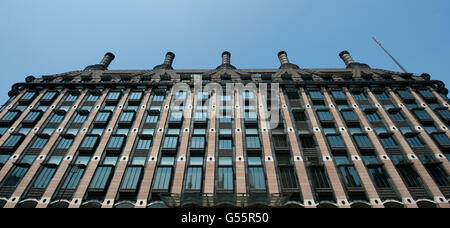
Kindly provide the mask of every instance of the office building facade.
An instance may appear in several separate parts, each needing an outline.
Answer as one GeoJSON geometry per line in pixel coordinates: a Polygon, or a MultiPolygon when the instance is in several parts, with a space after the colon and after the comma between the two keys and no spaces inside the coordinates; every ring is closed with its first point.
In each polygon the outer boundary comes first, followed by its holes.
{"type": "Polygon", "coordinates": [[[83,70],[39,77],[28,76],[24,83],[16,83],[9,92],[10,99],[0,109],[0,208],[28,207],[37,208],[132,207],[136,208],[159,207],[337,207],[341,208],[426,207],[450,207],[449,164],[450,153],[449,126],[450,119],[448,91],[441,81],[432,80],[428,74],[416,75],[372,68],[368,65],[354,61],[348,51],[339,54],[346,68],[336,69],[306,69],[289,62],[286,52],[279,52],[280,67],[276,69],[238,69],[231,64],[229,51],[222,54],[222,64],[215,69],[205,70],[173,70],[174,53],[167,53],[164,62],[150,70],[107,70],[115,55],[108,52],[99,64],[88,66],[83,70]],[[185,91],[174,91],[175,86],[181,86],[185,91]]]}

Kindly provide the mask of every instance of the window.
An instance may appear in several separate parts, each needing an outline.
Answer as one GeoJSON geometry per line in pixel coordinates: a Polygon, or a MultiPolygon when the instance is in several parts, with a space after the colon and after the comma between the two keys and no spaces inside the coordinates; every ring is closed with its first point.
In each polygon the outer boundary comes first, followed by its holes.
{"type": "Polygon", "coordinates": [[[384,171],[382,167],[379,167],[375,168],[368,168],[369,173],[374,183],[377,188],[389,188],[390,186],[387,176],[384,171]]]}
{"type": "Polygon", "coordinates": [[[56,168],[44,167],[35,182],[33,186],[35,188],[46,188],[48,184],[52,178],[56,171],[56,168]]]}
{"type": "Polygon", "coordinates": [[[435,182],[436,182],[438,186],[442,186],[445,187],[449,186],[449,176],[441,166],[442,165],[425,165],[426,168],[432,177],[435,182]]]}
{"type": "Polygon", "coordinates": [[[54,99],[57,93],[58,92],[50,91],[48,92],[46,92],[41,99],[43,100],[50,101],[54,99]]]}
{"type": "Polygon", "coordinates": [[[259,137],[257,136],[246,136],[246,138],[247,148],[252,149],[256,149],[261,147],[259,137]]]}
{"type": "Polygon", "coordinates": [[[248,173],[250,190],[264,190],[266,189],[265,184],[265,180],[264,171],[262,165],[261,157],[248,157],[248,173]]]}
{"type": "Polygon", "coordinates": [[[169,121],[175,122],[179,122],[182,121],[183,116],[183,112],[178,112],[179,111],[175,112],[171,112],[169,117],[169,121]]]}
{"type": "Polygon", "coordinates": [[[131,92],[129,96],[129,100],[140,100],[142,96],[143,93],[141,92],[131,92]]]}
{"type": "Polygon", "coordinates": [[[345,94],[341,91],[332,91],[332,94],[335,99],[346,99],[346,98],[345,94]]]}
{"type": "Polygon", "coordinates": [[[450,119],[450,111],[446,109],[444,110],[436,110],[436,111],[441,117],[441,118],[445,120],[450,119]]]}
{"type": "Polygon", "coordinates": [[[64,120],[64,115],[62,115],[55,113],[50,120],[49,123],[58,123],[62,122],[63,118],[64,120]]]}
{"type": "Polygon", "coordinates": [[[405,120],[404,116],[400,113],[402,112],[396,112],[394,113],[390,113],[390,116],[393,121],[401,121],[405,120]]]}
{"type": "Polygon", "coordinates": [[[160,161],[160,165],[156,171],[154,183],[153,181],[153,189],[156,190],[169,190],[172,174],[172,167],[174,163],[174,157],[162,157],[160,161]]]}
{"type": "Polygon", "coordinates": [[[232,157],[219,157],[218,166],[219,164],[218,171],[218,189],[221,190],[233,190],[234,188],[233,173],[232,161],[232,157]]]}
{"type": "Polygon", "coordinates": [[[450,141],[448,137],[445,133],[440,133],[436,134],[432,134],[433,139],[436,141],[439,146],[444,147],[450,146],[450,141]]]}
{"type": "Polygon", "coordinates": [[[381,119],[379,115],[378,116],[377,112],[373,112],[371,113],[366,113],[366,116],[369,121],[381,121],[381,119]]]}
{"type": "Polygon", "coordinates": [[[412,94],[411,95],[410,91],[406,90],[398,90],[397,93],[403,98],[409,99],[413,99],[414,98],[412,94]]]}
{"type": "Polygon", "coordinates": [[[106,189],[106,188],[109,183],[110,178],[113,170],[113,167],[109,166],[99,166],[96,171],[92,180],[92,181],[89,186],[90,189],[106,189]]]}
{"type": "Polygon", "coordinates": [[[88,149],[93,150],[96,145],[99,138],[99,136],[89,135],[87,137],[86,135],[80,147],[88,149]]]}
{"type": "Polygon", "coordinates": [[[385,92],[381,91],[378,91],[374,92],[375,96],[379,99],[389,99],[389,97],[385,92]]]}
{"type": "Polygon", "coordinates": [[[110,92],[107,97],[106,100],[117,101],[119,98],[121,94],[121,92],[110,92]]]}
{"type": "Polygon", "coordinates": [[[360,148],[372,148],[373,146],[371,142],[368,137],[369,136],[363,135],[355,135],[354,138],[360,148]]]}
{"type": "Polygon", "coordinates": [[[438,132],[438,130],[433,124],[427,125],[424,124],[423,127],[428,134],[435,133],[433,132],[438,132]]]}
{"type": "Polygon", "coordinates": [[[317,189],[327,189],[331,188],[331,187],[328,181],[327,175],[325,171],[323,166],[310,166],[309,168],[310,174],[312,178],[313,186],[317,189]]]}
{"type": "Polygon", "coordinates": [[[304,149],[305,148],[315,148],[316,146],[315,141],[313,137],[314,136],[306,135],[301,135],[300,138],[301,143],[304,149]]]}
{"type": "Polygon", "coordinates": [[[311,91],[309,92],[312,99],[323,99],[323,96],[321,92],[319,91],[311,91]]]}
{"type": "Polygon", "coordinates": [[[323,121],[332,121],[333,119],[333,118],[330,113],[329,111],[318,111],[317,113],[320,120],[323,121]]]}
{"type": "Polygon", "coordinates": [[[125,138],[124,136],[112,136],[107,146],[107,149],[120,150],[124,144],[125,138]]]}
{"type": "Polygon", "coordinates": [[[407,187],[422,187],[422,185],[419,177],[415,170],[410,166],[407,166],[403,167],[398,167],[399,172],[405,183],[407,187]]]}
{"type": "Polygon", "coordinates": [[[154,95],[153,100],[154,101],[164,101],[165,97],[164,95],[154,95]]]}
{"type": "Polygon", "coordinates": [[[279,172],[280,183],[282,188],[285,189],[294,189],[298,188],[298,186],[294,170],[292,165],[291,164],[290,155],[288,154],[278,154],[276,155],[279,172]]]}
{"type": "Polygon", "coordinates": [[[294,120],[297,121],[305,121],[307,120],[306,116],[304,112],[293,112],[294,120]]]}
{"type": "Polygon", "coordinates": [[[434,98],[434,97],[433,93],[429,90],[420,90],[418,91],[425,99],[430,98],[434,98]]]}
{"type": "Polygon", "coordinates": [[[45,146],[48,141],[48,139],[47,138],[43,138],[37,137],[36,139],[30,148],[33,149],[41,149],[45,146]]]}
{"type": "Polygon", "coordinates": [[[345,147],[345,146],[342,140],[341,136],[337,135],[335,136],[327,136],[327,137],[330,147],[334,148],[345,147]]]}
{"type": "Polygon", "coordinates": [[[3,117],[1,120],[4,121],[12,121],[16,119],[19,115],[20,113],[17,111],[8,111],[3,117]]]}
{"type": "Polygon", "coordinates": [[[355,134],[362,133],[361,128],[357,127],[352,127],[348,128],[348,129],[351,135],[355,134]]]}
{"type": "Polygon", "coordinates": [[[193,136],[191,139],[191,148],[194,149],[204,149],[205,147],[205,137],[203,136],[193,136]]]}
{"type": "Polygon", "coordinates": [[[11,147],[15,148],[20,144],[24,137],[23,135],[11,135],[5,142],[2,146],[3,147],[11,147]]]}
{"type": "Polygon", "coordinates": [[[111,112],[107,112],[101,111],[103,112],[99,112],[96,117],[95,122],[106,122],[108,121],[110,116],[111,116],[111,112]]]}
{"type": "Polygon", "coordinates": [[[232,140],[230,139],[219,139],[219,149],[224,150],[231,150],[232,148],[232,140]]]}
{"type": "Polygon", "coordinates": [[[176,149],[177,147],[178,141],[178,137],[176,136],[166,136],[164,140],[163,147],[163,149],[176,149]]]}
{"type": "Polygon", "coordinates": [[[73,123],[84,123],[86,121],[87,117],[87,115],[83,115],[78,113],[75,118],[74,117],[73,123]]]}
{"type": "Polygon", "coordinates": [[[331,134],[335,134],[337,133],[335,128],[333,128],[335,127],[331,128],[326,127],[322,129],[325,135],[331,134]]]}
{"type": "Polygon", "coordinates": [[[20,99],[20,101],[24,102],[25,101],[31,101],[37,93],[35,92],[26,92],[20,99]]]}
{"type": "MultiPolygon", "coordinates": [[[[15,166],[14,170],[11,173],[5,180],[3,184],[3,186],[14,187],[16,187],[21,181],[27,172],[29,168],[29,166],[15,166]]],[[[37,156],[31,155],[25,155],[22,159],[20,163],[21,164],[26,164],[31,165],[34,161],[36,157],[37,156]]]]}
{"type": "Polygon", "coordinates": [[[98,100],[100,96],[99,95],[91,94],[90,94],[86,101],[97,101],[98,100]]]}
{"type": "Polygon", "coordinates": [[[141,167],[131,166],[129,167],[128,167],[121,185],[121,189],[124,190],[136,190],[140,181],[143,168],[141,167]]]}
{"type": "Polygon", "coordinates": [[[275,148],[287,148],[289,147],[286,137],[286,135],[284,134],[280,135],[272,135],[272,137],[273,143],[275,148]]]}
{"type": "Polygon", "coordinates": [[[427,120],[431,119],[431,118],[425,110],[419,109],[421,110],[413,110],[413,112],[418,119],[421,120],[427,120]]]}
{"type": "Polygon", "coordinates": [[[145,150],[150,149],[152,141],[153,140],[149,139],[139,138],[138,141],[136,149],[141,150],[145,150]]]}
{"type": "Polygon", "coordinates": [[[159,115],[148,115],[146,119],[145,123],[157,123],[159,119],[159,115]]]}
{"type": "Polygon", "coordinates": [[[124,111],[121,116],[119,122],[132,122],[134,118],[135,114],[135,112],[130,112],[124,111]]]}
{"type": "Polygon", "coordinates": [[[60,149],[69,149],[73,142],[73,139],[62,138],[59,143],[57,147],[55,148],[60,149]]]}
{"type": "Polygon", "coordinates": [[[358,121],[358,119],[356,115],[353,111],[342,111],[342,114],[345,120],[348,121],[358,121]]]}
{"type": "Polygon", "coordinates": [[[399,146],[398,145],[394,139],[393,140],[392,136],[388,136],[390,137],[380,137],[380,140],[383,146],[383,147],[387,148],[391,148],[399,146]]]}
{"type": "Polygon", "coordinates": [[[191,157],[190,160],[189,165],[187,172],[185,183],[185,189],[188,190],[201,190],[202,176],[203,157],[191,157]]]}
{"type": "Polygon", "coordinates": [[[358,176],[354,167],[352,166],[340,166],[339,168],[341,172],[342,176],[347,187],[362,187],[361,182],[358,176]]]}
{"type": "Polygon", "coordinates": [[[76,100],[78,97],[78,95],[68,94],[65,100],[67,102],[72,102],[76,101],[76,100]]]}
{"type": "Polygon", "coordinates": [[[406,139],[411,147],[422,147],[425,145],[422,142],[418,137],[419,136],[414,136],[412,137],[406,137],[406,139]]]}
{"type": "Polygon", "coordinates": [[[34,122],[33,123],[39,119],[41,115],[41,112],[37,111],[31,111],[24,119],[24,121],[30,122],[34,122]]]}
{"type": "MultiPolygon", "coordinates": [[[[16,132],[18,133],[26,135],[31,131],[31,128],[23,127],[22,127],[16,132]]],[[[41,132],[44,133],[44,132],[45,131],[41,132]]],[[[50,133],[49,135],[51,135],[50,133]]]]}
{"type": "Polygon", "coordinates": [[[367,98],[365,94],[363,93],[365,92],[354,92],[352,93],[355,99],[358,100],[367,100],[367,98]]]}

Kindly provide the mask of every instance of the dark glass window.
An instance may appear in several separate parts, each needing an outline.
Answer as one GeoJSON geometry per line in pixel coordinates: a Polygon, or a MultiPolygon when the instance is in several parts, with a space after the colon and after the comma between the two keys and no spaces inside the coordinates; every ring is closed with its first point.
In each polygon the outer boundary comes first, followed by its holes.
{"type": "Polygon", "coordinates": [[[164,101],[165,97],[164,95],[154,95],[153,100],[154,101],[164,101]]]}
{"type": "Polygon", "coordinates": [[[330,113],[329,111],[318,111],[317,113],[320,120],[324,121],[328,121],[333,120],[333,118],[330,113]]]}
{"type": "Polygon", "coordinates": [[[418,119],[423,120],[431,119],[431,118],[425,110],[413,110],[413,112],[416,116],[418,119]]]}
{"type": "Polygon", "coordinates": [[[367,97],[364,92],[354,92],[352,93],[355,99],[358,100],[367,100],[367,97]]]}
{"type": "Polygon", "coordinates": [[[313,136],[307,135],[301,135],[300,138],[301,143],[304,149],[305,148],[315,148],[316,146],[316,144],[314,140],[313,136]]]}
{"type": "Polygon", "coordinates": [[[407,187],[422,187],[422,185],[420,181],[420,179],[416,171],[410,166],[406,166],[404,167],[398,167],[399,172],[403,179],[407,187]]]}
{"type": "Polygon", "coordinates": [[[50,92],[47,92],[43,95],[42,100],[53,100],[55,97],[57,93],[53,91],[48,91],[50,92]]]}
{"type": "Polygon", "coordinates": [[[41,149],[45,146],[48,141],[48,139],[47,138],[43,138],[37,137],[36,139],[30,148],[33,149],[41,149]]]}
{"type": "Polygon", "coordinates": [[[327,137],[330,147],[334,148],[338,147],[339,148],[341,147],[345,147],[344,142],[342,140],[341,136],[337,135],[335,136],[327,136],[327,137]]]}
{"type": "Polygon", "coordinates": [[[16,187],[20,182],[27,172],[29,168],[27,167],[22,167],[18,166],[16,167],[15,167],[11,174],[6,179],[3,185],[4,186],[12,187],[16,187]]]}
{"type": "Polygon", "coordinates": [[[406,98],[410,99],[414,98],[412,94],[411,95],[410,91],[406,90],[398,90],[397,92],[402,98],[406,98]]]}
{"type": "Polygon", "coordinates": [[[6,141],[3,145],[3,147],[16,147],[19,143],[24,137],[23,135],[11,135],[6,141]]]}
{"type": "Polygon", "coordinates": [[[331,187],[328,181],[327,175],[325,171],[323,166],[311,166],[309,167],[311,178],[312,176],[312,181],[315,188],[331,188],[331,187]]]}
{"type": "Polygon", "coordinates": [[[100,96],[98,95],[92,94],[91,93],[87,99],[87,101],[97,101],[98,100],[100,96]]]}
{"type": "Polygon", "coordinates": [[[253,190],[265,190],[265,180],[264,171],[262,167],[260,165],[262,164],[261,159],[260,157],[249,157],[248,160],[248,166],[249,174],[248,172],[250,189],[253,190]]]}
{"type": "Polygon", "coordinates": [[[123,136],[112,136],[107,146],[108,149],[121,149],[124,143],[125,139],[125,137],[123,136]]]}
{"type": "Polygon", "coordinates": [[[383,147],[388,148],[396,147],[399,145],[396,142],[392,137],[393,136],[388,136],[390,137],[380,137],[380,140],[383,146],[383,147]]]}
{"type": "Polygon", "coordinates": [[[450,111],[446,109],[444,110],[436,110],[436,111],[442,118],[446,120],[446,119],[450,119],[450,111]]]}
{"type": "Polygon", "coordinates": [[[78,113],[75,117],[73,123],[84,123],[86,121],[87,117],[87,115],[82,115],[78,113]]]}
{"type": "Polygon", "coordinates": [[[360,148],[369,148],[373,147],[372,143],[371,142],[368,137],[369,136],[363,135],[355,135],[354,138],[360,148]]]}
{"type": "Polygon", "coordinates": [[[259,148],[261,147],[259,137],[257,136],[246,136],[246,142],[247,148],[259,148]]]}
{"type": "Polygon", "coordinates": [[[1,120],[6,121],[11,121],[15,119],[17,116],[18,118],[19,112],[15,111],[8,111],[2,118],[1,120]]]}
{"type": "Polygon", "coordinates": [[[412,137],[406,137],[406,139],[411,147],[423,147],[424,145],[421,140],[420,140],[418,136],[414,136],[412,137]]]}
{"type": "Polygon", "coordinates": [[[234,188],[233,174],[233,170],[232,163],[233,165],[232,157],[219,157],[219,162],[218,160],[219,165],[218,170],[218,189],[221,190],[233,190],[234,188]]]}
{"type": "Polygon", "coordinates": [[[389,97],[386,93],[381,91],[376,91],[378,92],[374,92],[375,96],[379,99],[389,99],[389,97]]]}
{"type": "Polygon", "coordinates": [[[232,149],[232,140],[230,139],[219,139],[219,149],[232,149]]]}
{"type": "Polygon", "coordinates": [[[339,168],[343,177],[345,183],[347,187],[362,187],[361,182],[358,176],[354,167],[352,166],[340,166],[339,168]]]}
{"type": "Polygon", "coordinates": [[[159,119],[159,115],[148,115],[146,119],[146,123],[157,123],[159,119]]]}
{"type": "Polygon", "coordinates": [[[57,149],[69,149],[73,142],[73,139],[63,138],[62,138],[57,147],[57,149]]]}
{"type": "Polygon", "coordinates": [[[293,112],[293,114],[295,121],[306,121],[307,119],[307,118],[304,112],[293,112]]]}
{"type": "Polygon", "coordinates": [[[113,167],[111,166],[99,166],[97,169],[96,173],[95,173],[91,183],[89,186],[90,189],[105,189],[109,183],[110,177],[112,173],[113,169],[113,167]]]}
{"type": "Polygon", "coordinates": [[[438,134],[432,134],[432,136],[434,139],[438,144],[438,145],[443,146],[450,146],[450,140],[446,134],[444,133],[440,133],[438,134]]]}
{"type": "Polygon", "coordinates": [[[284,135],[272,135],[272,140],[275,148],[287,148],[289,146],[286,138],[286,135],[282,134],[284,135]]]}
{"type": "Polygon", "coordinates": [[[176,149],[178,144],[178,137],[176,136],[166,136],[164,140],[163,147],[163,148],[168,149],[176,149]]]}
{"type": "Polygon", "coordinates": [[[405,120],[404,116],[400,113],[402,112],[396,112],[394,113],[390,113],[390,116],[393,121],[401,121],[405,120]]]}
{"type": "Polygon", "coordinates": [[[345,92],[339,91],[332,91],[332,94],[335,99],[346,99],[346,97],[344,93],[345,92]]]}
{"type": "Polygon", "coordinates": [[[68,94],[65,100],[66,101],[71,102],[76,101],[76,100],[78,97],[78,95],[68,94]]]}
{"type": "Polygon", "coordinates": [[[82,143],[81,142],[81,147],[86,148],[91,148],[95,146],[97,142],[99,137],[97,136],[85,136],[85,137],[82,143]]]}
{"type": "Polygon", "coordinates": [[[35,188],[46,188],[48,184],[52,178],[56,171],[56,168],[54,168],[44,167],[40,174],[36,180],[33,186],[35,188]]]}
{"type": "Polygon", "coordinates": [[[129,122],[133,121],[135,114],[135,112],[128,112],[124,111],[121,116],[119,121],[122,122],[129,122]]]}
{"type": "Polygon", "coordinates": [[[185,189],[188,190],[201,190],[202,180],[202,167],[198,167],[197,166],[193,167],[188,167],[187,174],[186,173],[185,189]]]}
{"type": "Polygon", "coordinates": [[[109,100],[118,100],[121,94],[120,92],[110,92],[107,97],[106,99],[109,100]]]}
{"type": "Polygon", "coordinates": [[[108,121],[110,116],[111,116],[111,112],[99,112],[96,117],[95,122],[104,122],[108,121]]]}
{"type": "Polygon", "coordinates": [[[428,171],[439,187],[440,186],[446,187],[449,186],[449,176],[441,166],[442,165],[427,165],[425,166],[428,171]]]}
{"type": "Polygon", "coordinates": [[[31,111],[24,119],[24,121],[34,122],[35,121],[40,117],[41,113],[42,112],[36,111],[31,111]]]}
{"type": "Polygon", "coordinates": [[[131,92],[129,96],[129,99],[132,100],[140,100],[143,94],[142,92],[131,92]]]}
{"type": "Polygon", "coordinates": [[[384,171],[383,168],[379,167],[375,168],[368,168],[369,173],[371,176],[374,183],[376,187],[381,188],[389,188],[390,186],[389,182],[388,181],[387,176],[384,171]]]}
{"type": "Polygon", "coordinates": [[[205,147],[205,137],[203,136],[193,136],[191,139],[191,148],[198,149],[204,149],[205,147]]]}
{"type": "Polygon", "coordinates": [[[434,98],[434,97],[433,93],[429,90],[419,90],[418,92],[425,98],[434,98]]]}
{"type": "Polygon", "coordinates": [[[358,121],[358,117],[356,115],[353,111],[342,111],[342,114],[345,120],[348,121],[358,121]]]}
{"type": "Polygon", "coordinates": [[[311,91],[309,92],[311,97],[311,98],[316,99],[322,99],[323,97],[322,93],[319,91],[311,91]]]}
{"type": "Polygon", "coordinates": [[[138,143],[136,149],[150,149],[152,141],[153,140],[149,139],[140,138],[138,141],[138,143]]]}
{"type": "Polygon", "coordinates": [[[154,182],[153,189],[158,190],[168,190],[171,181],[172,171],[172,167],[158,167],[157,172],[156,170],[155,178],[154,182]]]}
{"type": "Polygon", "coordinates": [[[28,100],[32,99],[36,94],[36,92],[26,92],[20,99],[21,101],[28,100]]]}
{"type": "Polygon", "coordinates": [[[370,113],[366,113],[366,116],[369,121],[380,121],[381,119],[377,112],[372,112],[370,113]]]}
{"type": "Polygon", "coordinates": [[[126,173],[125,173],[123,181],[121,185],[121,189],[124,190],[136,190],[138,186],[141,176],[143,168],[141,167],[140,167],[130,166],[132,167],[128,167],[126,173]]]}
{"type": "Polygon", "coordinates": [[[64,120],[64,115],[62,115],[55,113],[52,117],[49,122],[52,123],[58,123],[62,122],[63,118],[64,120]]]}

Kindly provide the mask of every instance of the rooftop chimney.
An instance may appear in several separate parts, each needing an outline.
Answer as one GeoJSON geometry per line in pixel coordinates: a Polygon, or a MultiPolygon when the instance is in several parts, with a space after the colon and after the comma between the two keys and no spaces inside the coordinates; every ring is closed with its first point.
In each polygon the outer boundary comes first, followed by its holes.
{"type": "Polygon", "coordinates": [[[222,53],[222,64],[231,64],[230,57],[231,59],[231,55],[230,52],[226,51],[222,53]]]}
{"type": "Polygon", "coordinates": [[[290,63],[288,59],[287,54],[285,51],[281,51],[278,53],[278,57],[281,65],[280,68],[288,68],[299,69],[299,67],[297,65],[293,64],[290,63]]]}
{"type": "Polygon", "coordinates": [[[109,52],[107,53],[106,53],[104,57],[100,63],[100,64],[105,66],[107,68],[115,57],[115,55],[109,52]]]}
{"type": "Polygon", "coordinates": [[[230,52],[226,51],[222,53],[222,64],[218,67],[216,69],[222,68],[225,69],[237,69],[232,65],[231,64],[231,56],[230,52]]]}
{"type": "Polygon", "coordinates": [[[173,61],[175,57],[175,54],[172,52],[167,52],[165,56],[165,58],[163,64],[158,65],[153,68],[155,69],[173,69],[172,66],[173,61]]]}
{"type": "Polygon", "coordinates": [[[339,55],[340,57],[344,62],[348,69],[349,68],[355,67],[364,68],[370,68],[367,64],[359,63],[360,62],[355,62],[353,58],[351,56],[349,52],[345,50],[346,51],[342,51],[339,55]]]}
{"type": "Polygon", "coordinates": [[[84,70],[107,70],[108,67],[112,61],[115,57],[113,53],[107,52],[104,57],[99,64],[91,65],[87,66],[84,70]]]}

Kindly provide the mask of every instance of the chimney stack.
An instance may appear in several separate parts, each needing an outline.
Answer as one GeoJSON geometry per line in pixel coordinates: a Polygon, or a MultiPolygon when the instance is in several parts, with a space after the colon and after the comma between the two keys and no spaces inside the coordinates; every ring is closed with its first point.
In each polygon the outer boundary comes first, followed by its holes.
{"type": "Polygon", "coordinates": [[[351,64],[355,63],[355,62],[348,51],[342,51],[339,55],[342,60],[343,60],[346,65],[346,66],[350,66],[351,64]]]}
{"type": "Polygon", "coordinates": [[[230,52],[226,51],[222,53],[222,63],[223,65],[227,64],[231,64],[230,57],[231,59],[231,56],[230,52]]]}
{"type": "Polygon", "coordinates": [[[288,54],[284,51],[280,51],[278,54],[278,57],[281,65],[286,64],[290,63],[289,62],[287,55],[288,54]]]}
{"type": "Polygon", "coordinates": [[[110,64],[115,57],[115,55],[109,52],[105,54],[103,59],[101,60],[99,64],[90,65],[85,68],[84,70],[90,71],[91,70],[109,70],[107,69],[110,64]]]}
{"type": "Polygon", "coordinates": [[[165,59],[163,64],[166,65],[170,66],[171,68],[174,58],[175,58],[175,54],[172,52],[167,52],[165,56],[165,59]]]}
{"type": "Polygon", "coordinates": [[[354,60],[351,56],[349,52],[345,50],[346,51],[342,51],[339,55],[341,59],[342,59],[347,67],[348,68],[370,68],[367,64],[356,62],[354,60]]]}
{"type": "Polygon", "coordinates": [[[107,68],[115,57],[115,55],[109,52],[105,54],[103,59],[101,60],[100,64],[105,66],[107,68]]]}

